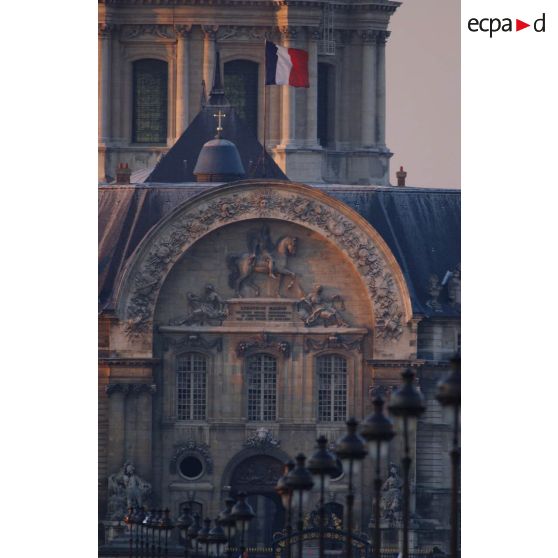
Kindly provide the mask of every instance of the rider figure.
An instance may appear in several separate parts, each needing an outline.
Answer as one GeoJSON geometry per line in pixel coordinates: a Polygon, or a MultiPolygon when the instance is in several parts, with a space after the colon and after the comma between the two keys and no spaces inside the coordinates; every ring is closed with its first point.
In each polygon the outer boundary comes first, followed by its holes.
{"type": "Polygon", "coordinates": [[[275,264],[272,253],[274,249],[274,245],[271,239],[270,231],[268,225],[263,225],[259,231],[251,236],[250,248],[254,259],[255,265],[257,265],[259,259],[267,265],[269,277],[274,278],[278,277],[274,274],[275,269],[275,264]]]}

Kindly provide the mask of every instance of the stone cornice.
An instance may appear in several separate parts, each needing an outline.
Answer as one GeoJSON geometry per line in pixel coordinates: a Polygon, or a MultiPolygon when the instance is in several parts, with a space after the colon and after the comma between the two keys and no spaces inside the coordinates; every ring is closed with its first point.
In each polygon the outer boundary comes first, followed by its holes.
{"type": "Polygon", "coordinates": [[[137,395],[142,393],[146,393],[152,395],[156,394],[157,388],[155,384],[143,383],[130,383],[127,382],[123,383],[111,383],[105,387],[105,392],[109,397],[115,393],[121,393],[125,396],[130,395],[137,395]]]}
{"type": "Polygon", "coordinates": [[[421,359],[403,360],[371,359],[367,359],[366,362],[373,366],[385,368],[395,368],[410,367],[417,368],[422,366],[427,362],[421,359]]]}
{"type": "MultiPolygon", "coordinates": [[[[310,7],[321,8],[324,3],[322,0],[99,0],[99,3],[107,6],[153,6],[162,7],[189,6],[238,6],[272,8],[278,10],[284,7],[310,7]]],[[[370,11],[392,13],[401,5],[401,2],[386,0],[362,0],[351,2],[330,2],[335,11],[350,13],[355,12],[366,12],[370,11]]]]}
{"type": "Polygon", "coordinates": [[[105,357],[103,356],[99,358],[99,364],[101,364],[118,367],[152,367],[157,364],[161,363],[160,359],[152,358],[131,358],[109,357],[105,357]]]}

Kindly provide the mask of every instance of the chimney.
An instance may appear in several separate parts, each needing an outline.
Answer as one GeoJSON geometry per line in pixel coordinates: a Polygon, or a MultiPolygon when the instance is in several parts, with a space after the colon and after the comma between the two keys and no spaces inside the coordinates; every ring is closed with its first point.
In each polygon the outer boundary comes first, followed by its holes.
{"type": "Polygon", "coordinates": [[[400,166],[400,171],[396,172],[397,182],[397,186],[401,187],[405,187],[405,181],[407,174],[404,170],[403,166],[400,166]]]}
{"type": "Polygon", "coordinates": [[[130,184],[131,170],[128,166],[128,163],[119,163],[119,164],[116,170],[116,184],[130,184]]]}

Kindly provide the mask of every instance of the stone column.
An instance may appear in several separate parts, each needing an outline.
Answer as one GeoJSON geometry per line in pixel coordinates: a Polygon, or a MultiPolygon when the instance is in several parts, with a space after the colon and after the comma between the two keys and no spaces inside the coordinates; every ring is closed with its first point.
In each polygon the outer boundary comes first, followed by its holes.
{"type": "Polygon", "coordinates": [[[306,144],[308,147],[319,148],[317,137],[317,115],[318,83],[318,41],[321,35],[317,29],[307,28],[308,52],[308,61],[309,87],[306,91],[306,144]]]}
{"type": "Polygon", "coordinates": [[[98,27],[99,45],[100,77],[99,81],[100,85],[99,92],[99,139],[101,144],[106,145],[110,135],[110,102],[111,82],[110,78],[111,72],[111,36],[113,28],[112,24],[100,23],[98,27]]]}
{"type": "Polygon", "coordinates": [[[202,30],[204,34],[203,47],[203,79],[205,83],[207,95],[209,96],[213,83],[216,47],[216,38],[218,26],[202,26],[202,30]]]}
{"type": "Polygon", "coordinates": [[[353,49],[351,45],[354,32],[349,30],[342,30],[340,33],[340,38],[343,45],[341,71],[342,86],[341,99],[338,108],[341,114],[341,126],[338,135],[338,142],[342,148],[346,148],[357,142],[351,133],[351,125],[352,121],[355,117],[353,109],[351,110],[352,102],[351,87],[352,83],[351,79],[352,75],[351,69],[352,53],[353,49]]]}
{"type": "Polygon", "coordinates": [[[363,147],[370,148],[376,144],[376,50],[377,32],[372,30],[368,30],[361,33],[362,43],[362,77],[361,100],[361,142],[363,147]]]}
{"type": "Polygon", "coordinates": [[[107,460],[107,471],[109,475],[114,473],[123,465],[125,458],[125,401],[130,385],[116,383],[107,385],[106,392],[109,398],[108,413],[108,437],[107,460]]]}
{"type": "Polygon", "coordinates": [[[175,137],[178,138],[187,127],[189,120],[189,61],[190,57],[189,48],[191,25],[180,25],[175,28],[177,39],[177,53],[176,62],[177,66],[176,75],[176,114],[175,137]]]}
{"type": "Polygon", "coordinates": [[[377,138],[377,142],[380,146],[385,147],[386,107],[386,88],[385,65],[385,47],[387,39],[390,35],[390,31],[382,31],[378,33],[377,44],[377,124],[376,128],[377,138]]]}
{"type": "MultiPolygon", "coordinates": [[[[282,105],[281,126],[281,147],[286,148],[292,148],[296,147],[296,88],[286,85],[281,86],[282,105]]],[[[297,33],[296,29],[292,27],[284,27],[280,29],[283,46],[287,48],[293,47],[294,40],[297,33]]]]}

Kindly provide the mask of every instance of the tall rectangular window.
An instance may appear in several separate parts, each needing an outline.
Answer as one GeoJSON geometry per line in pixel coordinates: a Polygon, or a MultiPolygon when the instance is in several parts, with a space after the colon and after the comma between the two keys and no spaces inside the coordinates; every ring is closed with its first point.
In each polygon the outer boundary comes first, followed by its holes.
{"type": "Polygon", "coordinates": [[[177,405],[177,420],[206,420],[206,389],[207,361],[205,356],[198,353],[189,353],[179,358],[177,362],[176,379],[177,405]]]}
{"type": "Polygon", "coordinates": [[[132,142],[137,143],[166,143],[167,137],[167,110],[168,100],[167,96],[168,78],[168,66],[166,62],[153,59],[142,59],[133,63],[133,132],[132,142]]]}
{"type": "Polygon", "coordinates": [[[344,422],[347,418],[347,366],[346,359],[339,355],[324,355],[317,358],[318,394],[318,420],[321,422],[344,422]]]}
{"type": "Polygon", "coordinates": [[[276,360],[273,356],[266,354],[257,354],[248,358],[247,365],[247,375],[248,421],[272,421],[276,420],[276,405],[277,399],[276,392],[277,388],[276,383],[276,379],[277,367],[276,360]]]}

